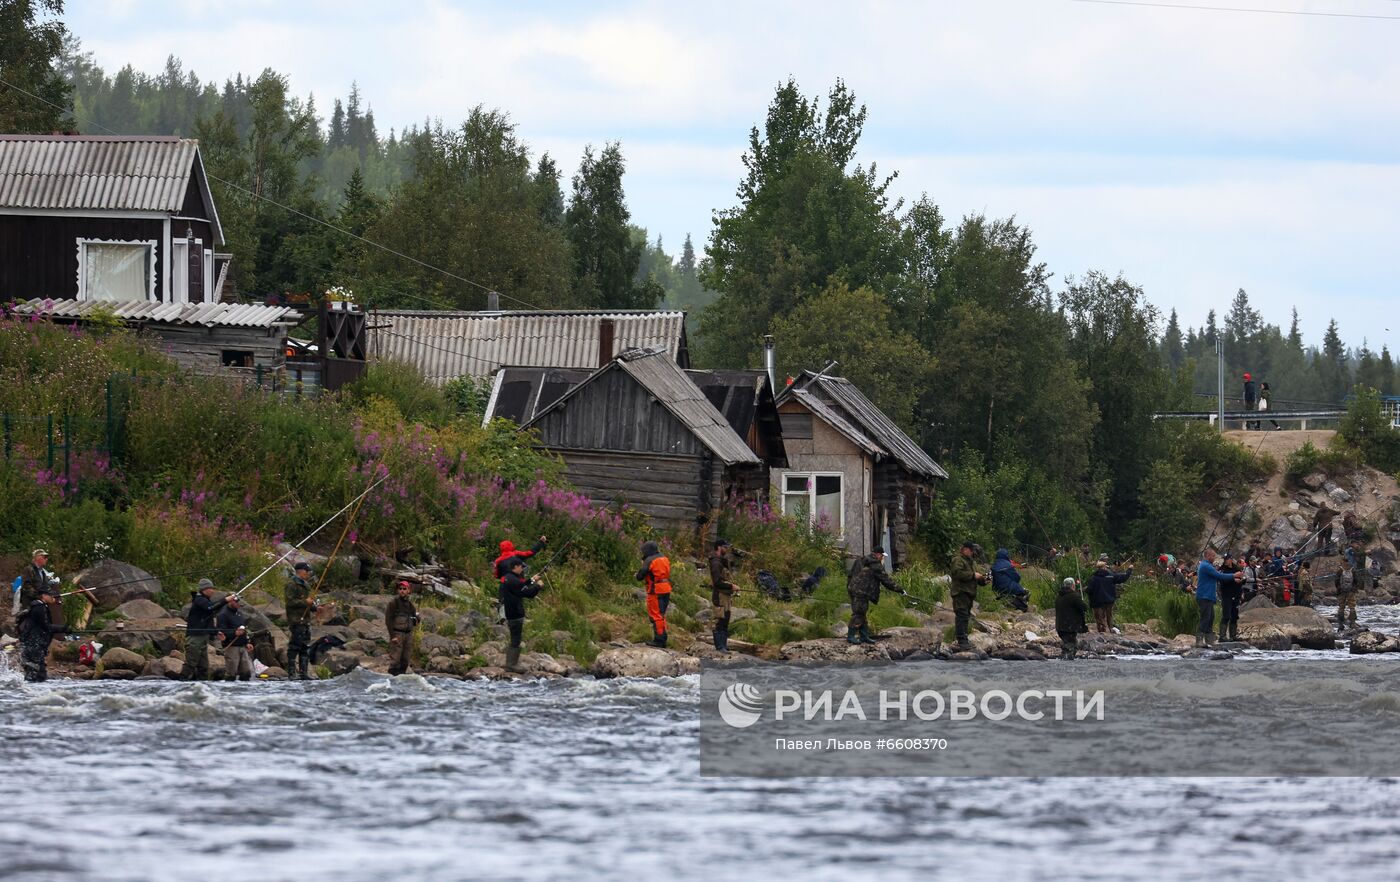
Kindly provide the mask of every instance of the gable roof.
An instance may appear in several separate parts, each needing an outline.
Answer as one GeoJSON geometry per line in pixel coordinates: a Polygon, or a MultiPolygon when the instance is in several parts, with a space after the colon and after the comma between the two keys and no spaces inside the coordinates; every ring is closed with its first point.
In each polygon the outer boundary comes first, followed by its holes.
{"type": "Polygon", "coordinates": [[[612,322],[614,343],[609,358],[629,349],[663,349],[673,363],[690,366],[684,312],[643,310],[588,311],[469,311],[375,310],[368,323],[370,352],[376,357],[395,359],[415,365],[432,383],[443,383],[462,376],[485,378],[504,366],[596,369],[600,363],[600,348],[605,320],[612,322]]]}
{"type": "Polygon", "coordinates": [[[523,367],[512,366],[499,370],[495,376],[483,420],[483,425],[497,418],[508,419],[521,425],[528,423],[540,412],[588,379],[595,372],[587,369],[523,367]]]}
{"type": "Polygon", "coordinates": [[[734,431],[724,417],[680,368],[664,352],[633,350],[621,354],[607,365],[595,371],[583,382],[537,413],[523,428],[529,428],[560,407],[598,378],[611,371],[620,370],[632,378],[663,406],[717,458],[726,465],[743,464],[761,465],[762,461],[734,431]]]}
{"type": "Polygon", "coordinates": [[[715,369],[706,370],[685,370],[686,375],[724,416],[736,434],[765,452],[770,465],[786,466],[787,461],[775,399],[767,372],[762,370],[715,369]]]}
{"type": "Polygon", "coordinates": [[[179,325],[269,328],[279,324],[293,325],[300,321],[301,315],[290,307],[227,303],[171,303],[154,301],[33,300],[15,304],[17,314],[66,319],[80,319],[97,310],[108,312],[128,323],[153,323],[179,325]]]}
{"type": "Polygon", "coordinates": [[[225,241],[196,140],[170,136],[0,135],[0,208],[64,211],[89,210],[180,213],[192,176],[198,186],[218,242],[225,241]]]}
{"type": "Polygon", "coordinates": [[[785,391],[784,396],[790,394],[863,450],[876,456],[889,456],[910,472],[928,477],[947,479],[949,474],[848,380],[805,371],[800,379],[785,391]]]}

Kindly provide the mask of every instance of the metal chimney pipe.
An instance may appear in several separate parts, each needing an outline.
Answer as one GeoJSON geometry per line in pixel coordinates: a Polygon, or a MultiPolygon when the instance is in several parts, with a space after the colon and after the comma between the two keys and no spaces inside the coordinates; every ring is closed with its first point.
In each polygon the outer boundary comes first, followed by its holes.
{"type": "Polygon", "coordinates": [[[769,377],[772,390],[775,396],[778,392],[776,381],[776,358],[774,338],[770,335],[764,335],[764,359],[765,369],[769,377]]]}

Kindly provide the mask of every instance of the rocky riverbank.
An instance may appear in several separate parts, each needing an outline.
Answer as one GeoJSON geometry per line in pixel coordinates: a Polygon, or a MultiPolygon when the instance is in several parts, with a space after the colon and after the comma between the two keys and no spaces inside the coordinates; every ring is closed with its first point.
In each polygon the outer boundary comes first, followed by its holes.
{"type": "MultiPolygon", "coordinates": [[[[730,653],[717,653],[704,633],[670,650],[615,639],[593,647],[592,659],[581,660],[570,653],[572,633],[533,634],[534,651],[522,655],[520,672],[505,671],[505,628],[476,609],[442,608],[421,604],[415,669],[426,674],[465,679],[663,677],[697,673],[702,660],[742,660],[751,658],[794,663],[840,662],[879,663],[926,659],[1036,661],[1060,658],[1061,648],[1050,617],[1042,612],[977,611],[971,650],[959,651],[951,644],[953,612],[939,603],[929,612],[910,612],[916,625],[885,628],[874,645],[852,645],[836,634],[769,645],[730,638],[730,653]]],[[[104,646],[95,669],[76,665],[79,641],[55,641],[50,672],[55,676],[88,679],[175,679],[184,666],[183,611],[161,607],[159,583],[129,565],[112,563],[99,576],[124,583],[119,593],[99,594],[96,641],[104,646]]],[[[1220,658],[1248,650],[1337,649],[1339,634],[1316,610],[1299,607],[1275,608],[1266,597],[1249,602],[1241,614],[1240,641],[1199,650],[1192,635],[1167,636],[1157,632],[1158,622],[1122,624],[1118,633],[1081,635],[1079,657],[1143,655],[1220,658]]],[[[387,595],[331,591],[312,631],[313,642],[326,638],[337,645],[317,656],[317,676],[335,677],[359,668],[386,673],[388,665],[388,636],[383,619],[387,595]]],[[[244,606],[264,679],[285,679],[287,636],[279,600],[250,593],[244,606]]],[[[1400,639],[1364,631],[1350,643],[1353,654],[1400,651],[1400,639]]],[[[216,678],[222,676],[223,657],[211,647],[208,662],[216,678]]],[[[736,619],[754,615],[750,610],[735,609],[736,619]]],[[[454,589],[470,594],[473,585],[454,589]]]]}

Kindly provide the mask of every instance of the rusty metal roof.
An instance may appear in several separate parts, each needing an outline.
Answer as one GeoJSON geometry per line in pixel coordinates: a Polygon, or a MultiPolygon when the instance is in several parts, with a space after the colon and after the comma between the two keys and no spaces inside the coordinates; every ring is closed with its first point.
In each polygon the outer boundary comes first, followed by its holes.
{"type": "Polygon", "coordinates": [[[87,210],[180,213],[192,175],[199,169],[196,178],[218,240],[223,241],[222,231],[204,173],[196,140],[170,136],[0,135],[0,208],[63,211],[87,210]]]}
{"type": "Polygon", "coordinates": [[[948,473],[877,407],[864,396],[856,386],[844,378],[827,376],[807,371],[790,390],[794,396],[859,446],[872,452],[883,451],[912,473],[929,477],[948,478],[948,473]]]}
{"type": "Polygon", "coordinates": [[[67,319],[81,319],[96,310],[104,310],[129,323],[159,323],[183,325],[269,328],[278,324],[294,324],[300,321],[302,315],[289,307],[228,303],[171,303],[151,301],[111,301],[34,299],[15,305],[18,314],[67,319]]]}
{"type": "Polygon", "coordinates": [[[613,355],[633,348],[644,349],[662,347],[673,363],[689,367],[684,312],[659,311],[403,311],[373,311],[368,319],[369,349],[372,357],[400,360],[414,365],[432,382],[440,384],[465,375],[484,379],[502,367],[598,368],[600,361],[600,339],[603,320],[611,320],[614,328],[613,355]]]}

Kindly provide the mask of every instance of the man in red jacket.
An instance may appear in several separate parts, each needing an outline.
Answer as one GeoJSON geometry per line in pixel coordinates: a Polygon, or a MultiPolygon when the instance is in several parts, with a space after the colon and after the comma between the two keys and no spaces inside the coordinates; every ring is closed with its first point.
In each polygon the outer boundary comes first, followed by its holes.
{"type": "Polygon", "coordinates": [[[499,545],[500,554],[493,563],[493,571],[499,581],[503,581],[508,571],[505,566],[506,562],[514,558],[524,560],[534,556],[544,549],[547,540],[547,536],[541,535],[532,548],[528,549],[517,549],[511,540],[503,540],[499,545]]]}

